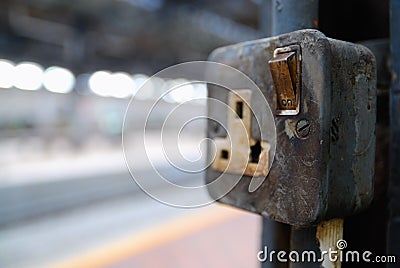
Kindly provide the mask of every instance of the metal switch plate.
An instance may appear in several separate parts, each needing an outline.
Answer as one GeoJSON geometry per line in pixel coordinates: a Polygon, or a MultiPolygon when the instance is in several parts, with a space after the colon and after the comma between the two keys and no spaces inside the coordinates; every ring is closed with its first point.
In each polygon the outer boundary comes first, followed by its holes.
{"type": "MultiPolygon", "coordinates": [[[[271,219],[296,226],[309,226],[330,218],[343,217],[359,212],[368,207],[373,197],[373,185],[375,145],[376,93],[376,66],[373,54],[364,46],[328,38],[317,30],[303,30],[277,36],[233,45],[214,50],[209,60],[229,65],[241,71],[255,82],[275,113],[274,117],[276,128],[276,147],[275,156],[271,156],[272,166],[261,186],[255,192],[249,192],[250,179],[246,174],[232,190],[218,201],[258,213],[271,219]],[[291,108],[277,105],[277,99],[293,99],[291,108]],[[276,81],[285,76],[285,83],[276,81]]],[[[209,97],[228,103],[228,92],[209,87],[209,97]]],[[[210,165],[206,172],[206,182],[211,183],[224,172],[210,165]]],[[[227,118],[226,112],[210,103],[208,110],[212,117],[227,118]]],[[[227,132],[214,133],[210,122],[208,133],[209,138],[215,140],[226,138],[227,132]]],[[[222,190],[217,186],[208,187],[211,197],[220,197],[222,190]]],[[[263,109],[254,97],[250,105],[254,113],[259,113],[263,109]]],[[[260,140],[259,132],[254,130],[250,133],[252,140],[260,140]]]]}

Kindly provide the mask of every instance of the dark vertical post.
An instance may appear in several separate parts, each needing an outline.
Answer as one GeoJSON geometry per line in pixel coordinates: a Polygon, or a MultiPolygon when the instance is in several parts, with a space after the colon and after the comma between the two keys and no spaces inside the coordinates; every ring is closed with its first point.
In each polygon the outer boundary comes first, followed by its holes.
{"type": "Polygon", "coordinates": [[[259,13],[259,23],[260,37],[265,38],[263,37],[268,37],[272,36],[272,32],[271,34],[272,28],[272,1],[274,0],[262,0],[261,5],[259,13]]]}
{"type": "MultiPolygon", "coordinates": [[[[390,171],[389,194],[389,208],[390,212],[389,221],[388,234],[387,238],[388,244],[388,254],[393,255],[391,254],[397,255],[397,262],[400,257],[400,247],[399,243],[400,231],[400,151],[400,0],[391,0],[390,13],[390,37],[392,61],[392,81],[390,95],[390,126],[391,130],[390,151],[390,171]]],[[[389,264],[388,267],[397,267],[398,264],[389,264]]]]}
{"type": "MultiPolygon", "coordinates": [[[[318,28],[319,20],[319,0],[308,0],[304,1],[294,0],[273,0],[272,9],[272,18],[271,31],[273,35],[277,35],[301,29],[318,28]]],[[[311,250],[319,254],[318,242],[316,236],[316,227],[312,227],[299,229],[291,227],[290,242],[290,250],[296,251],[300,254],[305,251],[311,250]]],[[[289,268],[318,268],[322,265],[317,262],[294,262],[289,264],[289,268]]]]}
{"type": "MultiPolygon", "coordinates": [[[[259,21],[260,25],[261,37],[267,37],[277,35],[303,29],[318,28],[318,6],[319,0],[263,0],[261,5],[259,21]]],[[[272,221],[268,219],[263,219],[262,250],[266,245],[269,251],[273,250],[277,251],[282,250],[289,251],[291,247],[296,249],[300,249],[306,247],[316,249],[315,228],[300,230],[293,230],[290,236],[291,227],[288,225],[272,221]],[[312,235],[303,235],[305,234],[314,234],[312,235]]],[[[266,262],[262,263],[262,268],[281,268],[288,267],[289,263],[280,263],[275,260],[275,262],[266,262]]]]}
{"type": "MultiPolygon", "coordinates": [[[[261,250],[264,250],[266,246],[269,252],[272,250],[277,251],[281,250],[289,251],[290,247],[290,226],[285,224],[273,221],[263,217],[262,222],[262,241],[261,250]]],[[[262,0],[259,16],[260,27],[260,37],[268,37],[272,36],[272,15],[273,11],[272,7],[275,0],[262,0]]],[[[285,268],[289,266],[285,263],[279,263],[275,258],[273,262],[268,261],[262,262],[262,268],[285,268]]]]}
{"type": "Polygon", "coordinates": [[[277,35],[290,32],[301,29],[316,28],[318,27],[318,6],[319,0],[272,0],[272,8],[271,12],[272,16],[271,31],[272,35],[277,35]]]}
{"type": "MultiPolygon", "coordinates": [[[[290,227],[289,225],[277,222],[267,219],[263,219],[262,249],[268,255],[272,250],[277,252],[281,250],[288,252],[290,249],[290,227]],[[265,251],[266,248],[268,252],[265,251]]],[[[288,263],[281,263],[277,260],[275,254],[273,261],[266,261],[262,263],[262,268],[284,268],[288,267],[288,263]]]]}

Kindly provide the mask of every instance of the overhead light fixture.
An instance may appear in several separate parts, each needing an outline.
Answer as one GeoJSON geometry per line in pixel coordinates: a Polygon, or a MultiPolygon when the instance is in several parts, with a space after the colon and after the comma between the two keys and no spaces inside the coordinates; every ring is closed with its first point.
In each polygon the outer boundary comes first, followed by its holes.
{"type": "Polygon", "coordinates": [[[75,77],[71,71],[67,69],[61,67],[55,66],[51,67],[49,67],[44,73],[43,80],[43,84],[46,89],[51,92],[58,93],[63,93],[65,94],[70,92],[73,88],[75,84],[75,77]]]}
{"type": "Polygon", "coordinates": [[[37,90],[41,88],[43,79],[43,69],[39,64],[31,62],[23,62],[14,67],[14,86],[20,89],[25,90],[37,90]]]}

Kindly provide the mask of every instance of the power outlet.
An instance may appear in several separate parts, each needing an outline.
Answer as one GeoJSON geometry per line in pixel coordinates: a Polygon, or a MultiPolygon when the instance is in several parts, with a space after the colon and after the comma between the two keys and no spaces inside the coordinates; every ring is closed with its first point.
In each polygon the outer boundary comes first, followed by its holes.
{"type": "Polygon", "coordinates": [[[251,99],[252,90],[238,90],[229,93],[228,98],[227,125],[229,136],[225,137],[218,137],[214,139],[217,151],[215,160],[213,163],[213,168],[218,171],[249,176],[265,176],[268,174],[270,146],[268,142],[252,139],[252,120],[251,99]]]}

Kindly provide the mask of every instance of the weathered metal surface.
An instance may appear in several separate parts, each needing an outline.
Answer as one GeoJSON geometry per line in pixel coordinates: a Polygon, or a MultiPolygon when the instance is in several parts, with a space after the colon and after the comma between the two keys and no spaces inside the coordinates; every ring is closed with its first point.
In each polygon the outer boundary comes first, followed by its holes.
{"type": "Polygon", "coordinates": [[[331,163],[328,174],[329,186],[329,210],[326,217],[347,216],[359,211],[368,207],[373,197],[373,184],[376,135],[375,131],[376,117],[376,70],[374,57],[370,51],[361,46],[354,45],[341,41],[330,42],[332,57],[332,92],[331,115],[332,120],[331,133],[336,131],[337,140],[331,140],[330,153],[331,163]],[[350,184],[348,180],[353,180],[350,184]]]}
{"type": "MultiPolygon", "coordinates": [[[[374,255],[387,255],[386,251],[388,212],[387,187],[389,179],[389,140],[390,136],[389,125],[389,98],[390,76],[388,65],[390,53],[388,40],[373,40],[360,43],[372,50],[376,58],[377,74],[377,111],[376,134],[375,170],[374,189],[374,199],[370,207],[366,210],[356,215],[346,218],[344,224],[344,238],[353,249],[362,249],[374,252],[374,255]]],[[[366,263],[343,263],[341,267],[361,268],[365,267],[366,263]]],[[[379,264],[375,263],[373,267],[386,267],[386,264],[379,264]]]]}
{"type": "MultiPolygon", "coordinates": [[[[301,85],[300,110],[298,115],[283,115],[274,117],[277,130],[277,147],[274,161],[268,177],[257,191],[248,193],[250,178],[245,176],[232,191],[219,201],[256,212],[274,220],[297,226],[309,226],[328,218],[348,216],[365,208],[369,205],[373,195],[373,181],[375,142],[376,88],[376,79],[374,58],[370,51],[362,46],[326,38],[323,34],[315,30],[303,30],[280,36],[243,43],[218,49],[212,53],[210,60],[224,63],[240,70],[249,76],[259,87],[270,104],[271,108],[275,109],[276,95],[268,61],[273,58],[274,49],[296,44],[300,46],[301,54],[301,85]],[[307,136],[303,137],[298,126],[300,120],[307,120],[307,136]],[[331,128],[336,128],[335,139],[331,137],[331,128]]],[[[210,87],[209,97],[227,101],[226,92],[210,87]]],[[[210,167],[207,171],[207,182],[213,181],[220,173],[210,167]]],[[[209,138],[222,137],[227,133],[213,133],[211,124],[208,131],[209,138]]],[[[258,136],[259,132],[252,130],[253,139],[267,140],[258,136]]],[[[209,188],[210,195],[218,194],[218,189],[209,188]]],[[[253,110],[257,114],[257,102],[253,101],[253,110]]],[[[209,107],[209,111],[216,112],[215,109],[209,107]]]]}
{"type": "Polygon", "coordinates": [[[383,90],[389,90],[391,83],[391,73],[389,61],[390,61],[390,48],[389,39],[377,39],[360,42],[358,43],[367,47],[374,55],[376,60],[377,72],[377,88],[383,90]]]}

